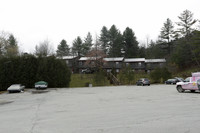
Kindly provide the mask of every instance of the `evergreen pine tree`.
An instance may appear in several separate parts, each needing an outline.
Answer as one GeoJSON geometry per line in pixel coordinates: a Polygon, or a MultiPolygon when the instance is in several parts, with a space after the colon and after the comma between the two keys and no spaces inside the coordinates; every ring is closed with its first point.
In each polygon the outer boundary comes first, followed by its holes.
{"type": "Polygon", "coordinates": [[[160,35],[161,38],[164,45],[166,45],[166,50],[167,48],[169,55],[171,52],[171,45],[172,45],[171,41],[174,37],[174,27],[171,20],[168,18],[164,24],[164,25],[161,30],[160,35]]]}
{"type": "Polygon", "coordinates": [[[134,32],[128,27],[127,27],[123,34],[124,43],[125,55],[126,58],[134,58],[138,56],[139,49],[137,40],[136,39],[134,32]]]}
{"type": "Polygon", "coordinates": [[[70,50],[68,44],[67,46],[67,42],[63,39],[60,43],[57,48],[57,52],[56,50],[57,54],[57,56],[61,56],[60,57],[69,55],[70,50]]]}
{"type": "Polygon", "coordinates": [[[80,56],[83,55],[83,44],[81,38],[78,36],[73,42],[72,50],[73,54],[80,56]]]}
{"type": "Polygon", "coordinates": [[[109,32],[107,28],[108,27],[103,26],[102,30],[101,31],[100,38],[101,44],[101,48],[104,52],[104,53],[108,54],[108,50],[109,44],[108,46],[109,40],[109,32]]]}
{"type": "Polygon", "coordinates": [[[177,22],[177,24],[180,28],[178,30],[181,34],[183,37],[187,36],[194,31],[194,28],[192,26],[198,21],[195,19],[193,19],[193,13],[191,11],[187,10],[185,10],[184,12],[183,10],[183,14],[182,12],[180,16],[177,17],[180,19],[180,22],[177,22]]]}
{"type": "Polygon", "coordinates": [[[93,41],[92,38],[92,34],[91,36],[90,32],[88,32],[87,36],[84,41],[83,46],[83,55],[85,55],[90,51],[92,46],[93,46],[92,41],[93,41]]]}
{"type": "Polygon", "coordinates": [[[110,57],[119,57],[122,55],[121,52],[122,48],[123,50],[123,46],[122,44],[123,40],[122,36],[120,32],[116,27],[115,25],[112,25],[109,31],[109,40],[108,47],[109,47],[108,51],[109,49],[108,53],[110,57]]]}

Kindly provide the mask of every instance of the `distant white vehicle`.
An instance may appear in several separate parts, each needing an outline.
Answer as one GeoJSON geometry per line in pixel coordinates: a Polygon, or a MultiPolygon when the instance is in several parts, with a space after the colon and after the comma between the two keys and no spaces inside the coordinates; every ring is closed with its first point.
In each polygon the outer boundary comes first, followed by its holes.
{"type": "Polygon", "coordinates": [[[24,86],[20,84],[14,84],[10,86],[7,90],[9,93],[14,92],[20,92],[24,91],[25,86],[24,86]]]}

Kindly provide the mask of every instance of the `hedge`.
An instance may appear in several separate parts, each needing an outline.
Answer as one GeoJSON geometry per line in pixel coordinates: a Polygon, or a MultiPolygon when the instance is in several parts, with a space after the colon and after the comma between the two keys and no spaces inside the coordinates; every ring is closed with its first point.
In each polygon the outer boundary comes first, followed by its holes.
{"type": "Polygon", "coordinates": [[[26,88],[30,88],[34,87],[34,83],[42,80],[48,82],[48,86],[51,88],[60,87],[69,87],[71,73],[67,66],[65,62],[53,56],[49,57],[36,57],[32,55],[23,55],[25,56],[21,56],[12,58],[0,58],[0,90],[6,90],[10,85],[15,84],[22,84],[26,86],[26,88]]]}

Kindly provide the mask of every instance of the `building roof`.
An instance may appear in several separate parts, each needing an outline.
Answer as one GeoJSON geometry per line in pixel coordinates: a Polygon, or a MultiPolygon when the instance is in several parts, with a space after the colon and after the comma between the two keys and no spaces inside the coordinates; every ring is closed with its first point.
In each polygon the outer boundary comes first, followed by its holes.
{"type": "Polygon", "coordinates": [[[76,58],[78,56],[64,56],[61,58],[67,60],[76,58]]]}
{"type": "MultiPolygon", "coordinates": [[[[164,59],[153,59],[137,58],[130,58],[118,57],[114,57],[112,58],[103,58],[104,61],[112,62],[116,62],[119,61],[119,62],[124,60],[125,63],[132,62],[138,62],[153,63],[159,62],[162,63],[167,61],[164,59]]],[[[98,59],[102,57],[81,57],[79,60],[80,61],[92,60],[96,60],[96,58],[98,58],[98,59]]],[[[62,59],[67,60],[73,59],[78,57],[76,56],[63,56],[62,59]]]]}
{"type": "Polygon", "coordinates": [[[157,63],[155,62],[159,63],[157,62],[163,63],[167,61],[164,59],[146,59],[145,62],[148,63],[157,63]]]}
{"type": "Polygon", "coordinates": [[[92,60],[96,60],[96,58],[98,59],[102,57],[81,57],[79,60],[80,61],[92,60]]]}
{"type": "Polygon", "coordinates": [[[145,62],[145,58],[126,58],[126,59],[123,61],[128,63],[129,62],[145,62]]]}
{"type": "Polygon", "coordinates": [[[123,61],[124,57],[116,57],[112,58],[105,58],[102,60],[106,61],[110,62],[108,61],[112,62],[113,61],[114,62],[119,61],[123,61]]]}

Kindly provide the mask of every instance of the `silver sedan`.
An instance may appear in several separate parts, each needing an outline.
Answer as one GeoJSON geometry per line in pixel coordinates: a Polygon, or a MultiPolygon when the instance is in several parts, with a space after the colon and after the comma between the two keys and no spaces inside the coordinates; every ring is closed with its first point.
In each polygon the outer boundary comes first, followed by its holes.
{"type": "Polygon", "coordinates": [[[25,86],[24,86],[20,84],[14,84],[10,86],[7,90],[9,93],[14,92],[20,92],[24,91],[25,86]]]}

